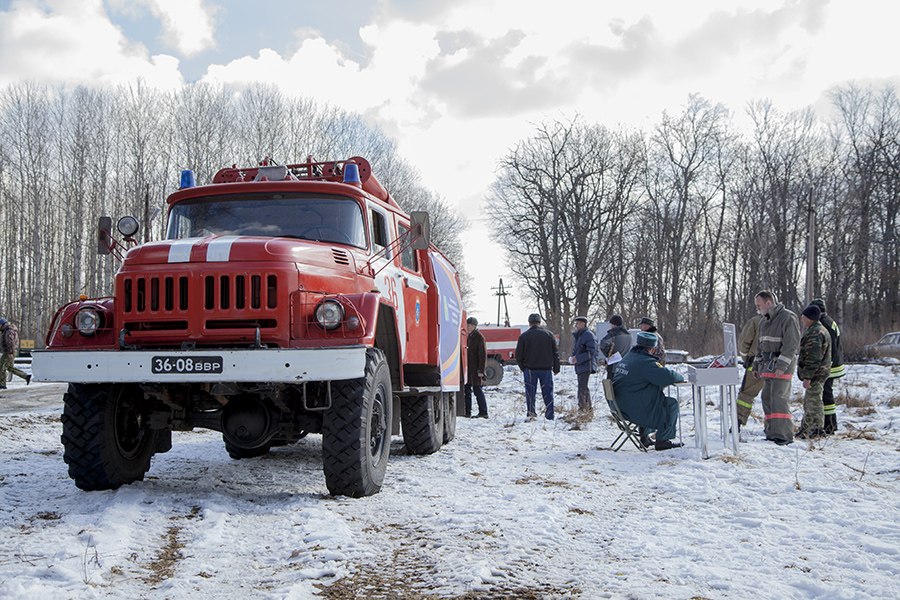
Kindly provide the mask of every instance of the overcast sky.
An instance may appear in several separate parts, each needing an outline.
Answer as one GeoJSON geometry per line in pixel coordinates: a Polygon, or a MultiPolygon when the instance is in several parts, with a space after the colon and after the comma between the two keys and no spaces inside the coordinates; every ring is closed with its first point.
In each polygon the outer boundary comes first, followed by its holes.
{"type": "MultiPolygon", "coordinates": [[[[498,248],[490,244],[481,205],[500,157],[539,121],[582,114],[588,121],[651,128],[663,111],[678,112],[691,92],[725,104],[739,117],[748,99],[769,98],[782,109],[822,105],[826,90],[846,81],[900,84],[900,3],[889,0],[693,0],[537,1],[525,0],[347,0],[343,2],[269,0],[265,2],[193,0],[0,0],[0,86],[22,79],[108,86],[140,77],[155,87],[175,88],[187,82],[269,82],[290,93],[313,97],[359,112],[396,139],[403,155],[420,169],[425,184],[462,209],[471,219],[467,264],[475,279],[475,313],[483,320],[496,320],[496,302],[489,289],[505,271],[498,248]]],[[[534,308],[514,291],[509,309],[513,322],[522,322],[534,308]]]]}

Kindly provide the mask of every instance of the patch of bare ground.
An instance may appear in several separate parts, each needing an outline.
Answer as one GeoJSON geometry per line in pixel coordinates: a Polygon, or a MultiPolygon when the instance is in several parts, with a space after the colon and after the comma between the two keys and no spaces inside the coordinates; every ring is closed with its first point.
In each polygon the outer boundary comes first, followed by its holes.
{"type": "Polygon", "coordinates": [[[142,580],[149,585],[154,586],[166,581],[174,575],[177,565],[183,558],[184,543],[181,538],[183,527],[176,522],[185,519],[193,519],[198,517],[200,510],[199,506],[194,506],[189,514],[183,515],[178,515],[171,517],[173,524],[168,527],[163,537],[163,541],[156,556],[147,566],[148,573],[142,580]]]}

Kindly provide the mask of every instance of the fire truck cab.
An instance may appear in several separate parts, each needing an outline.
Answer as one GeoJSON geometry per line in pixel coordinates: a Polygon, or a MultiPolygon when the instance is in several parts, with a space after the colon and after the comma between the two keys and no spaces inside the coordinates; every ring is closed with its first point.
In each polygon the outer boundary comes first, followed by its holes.
{"type": "MultiPolygon", "coordinates": [[[[428,222],[425,213],[406,214],[372,174],[369,162],[360,156],[341,161],[314,162],[310,156],[305,163],[221,169],[209,185],[195,186],[191,172],[183,173],[181,188],[168,198],[167,239],[127,248],[111,297],[77,300],[57,310],[42,350],[33,352],[35,380],[69,382],[63,417],[64,459],[77,486],[85,490],[112,489],[144,478],[153,455],[171,448],[172,432],[206,428],[221,432],[226,450],[235,459],[258,457],[276,446],[294,443],[310,433],[321,433],[325,482],[330,493],[358,497],[378,493],[384,480],[392,434],[401,434],[410,454],[429,454],[453,439],[464,360],[464,318],[457,272],[451,262],[428,242],[428,222]]],[[[123,245],[111,239],[108,218],[100,233],[100,248],[121,253],[123,245]]],[[[131,242],[138,226],[131,217],[120,220],[119,232],[131,242]]]]}

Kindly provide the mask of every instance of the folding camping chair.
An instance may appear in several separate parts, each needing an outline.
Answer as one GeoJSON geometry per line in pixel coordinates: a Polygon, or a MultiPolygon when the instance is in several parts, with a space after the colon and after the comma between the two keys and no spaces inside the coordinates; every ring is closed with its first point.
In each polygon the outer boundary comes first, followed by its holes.
{"type": "Polygon", "coordinates": [[[617,452],[629,439],[642,453],[648,451],[640,441],[639,429],[637,425],[627,420],[621,412],[615,399],[612,381],[609,379],[602,379],[604,393],[612,416],[620,431],[619,435],[609,448],[617,452]]]}

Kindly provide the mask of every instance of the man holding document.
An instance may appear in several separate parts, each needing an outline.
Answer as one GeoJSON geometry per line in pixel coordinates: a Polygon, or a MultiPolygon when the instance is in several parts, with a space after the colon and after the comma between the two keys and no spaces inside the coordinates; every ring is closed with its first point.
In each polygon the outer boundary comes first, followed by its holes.
{"type": "Polygon", "coordinates": [[[606,362],[607,377],[612,380],[614,367],[630,349],[632,345],[632,338],[630,333],[624,327],[624,321],[620,315],[613,315],[609,318],[610,328],[599,344],[599,349],[606,362]]]}

